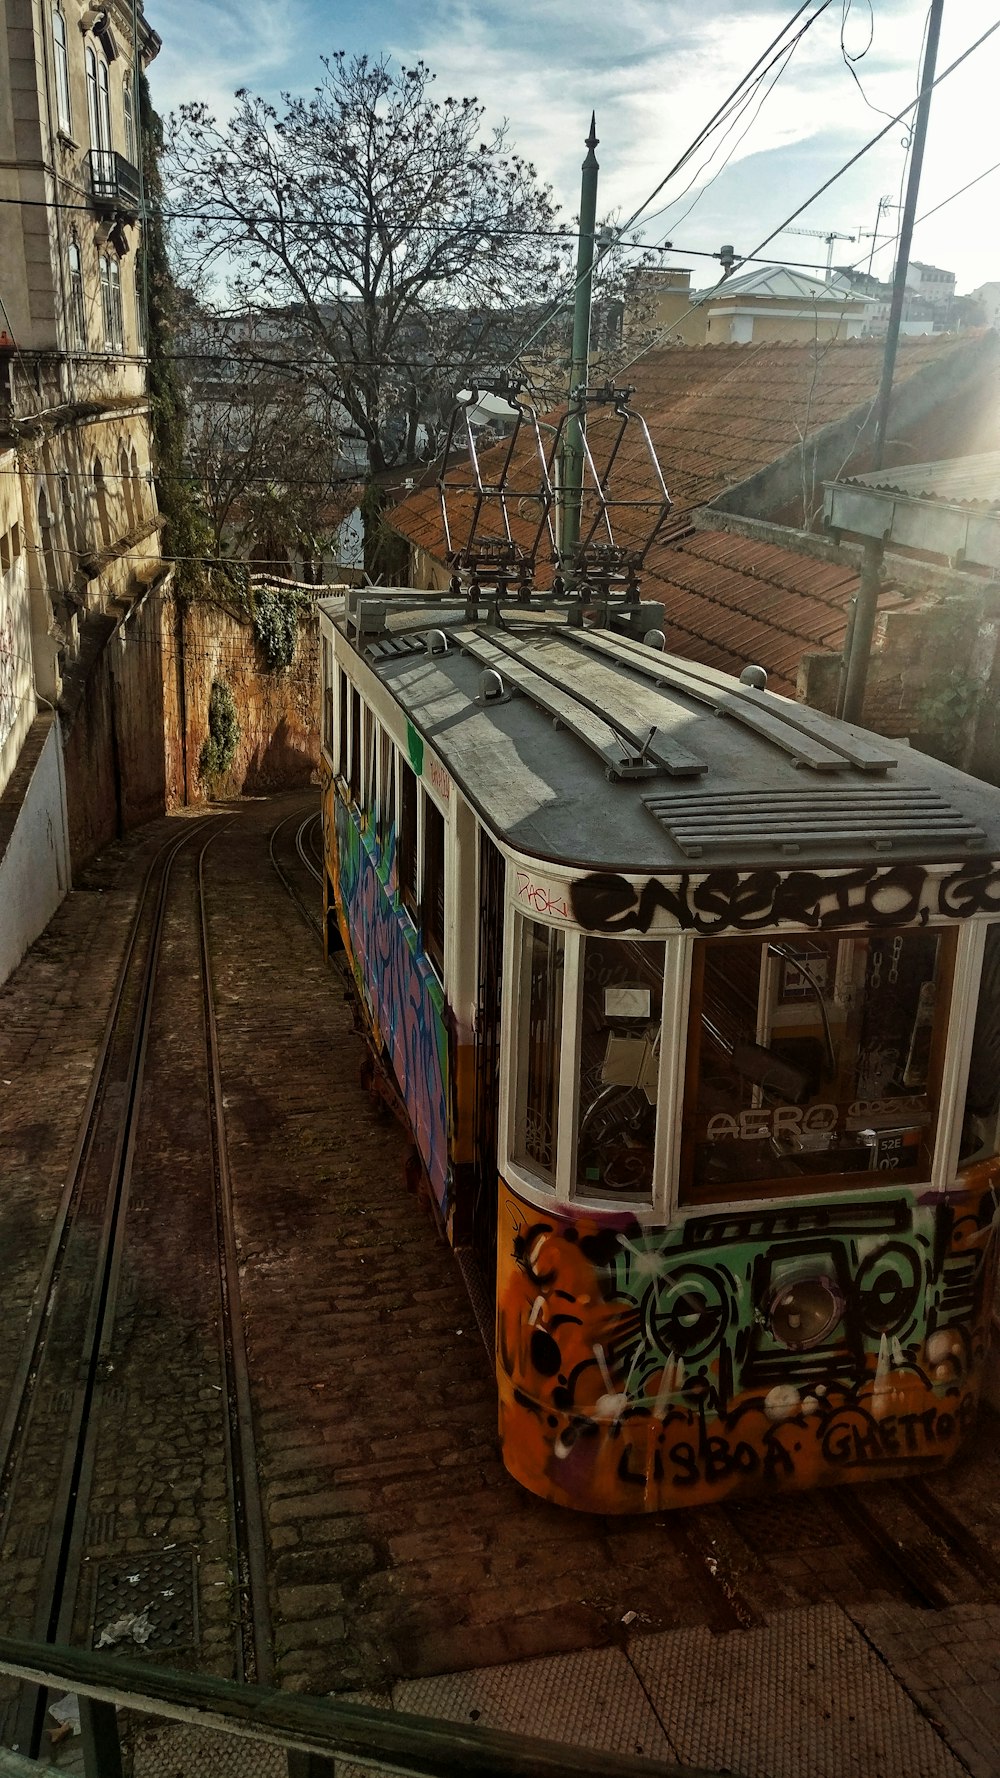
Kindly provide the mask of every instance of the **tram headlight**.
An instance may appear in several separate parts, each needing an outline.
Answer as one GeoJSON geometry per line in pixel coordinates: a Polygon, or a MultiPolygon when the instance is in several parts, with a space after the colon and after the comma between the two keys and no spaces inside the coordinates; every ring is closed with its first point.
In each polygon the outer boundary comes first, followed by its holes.
{"type": "Polygon", "coordinates": [[[785,1279],[772,1291],[767,1310],[770,1329],[776,1341],[793,1350],[805,1350],[820,1344],[832,1333],[844,1315],[845,1302],[836,1280],[828,1274],[813,1272],[785,1279]]]}

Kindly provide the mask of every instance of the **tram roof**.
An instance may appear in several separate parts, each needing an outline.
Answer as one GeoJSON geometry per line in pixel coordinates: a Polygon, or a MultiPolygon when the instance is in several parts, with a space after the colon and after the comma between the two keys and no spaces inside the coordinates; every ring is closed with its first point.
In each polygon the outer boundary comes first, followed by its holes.
{"type": "Polygon", "coordinates": [[[550,613],[505,609],[503,625],[466,621],[463,608],[439,594],[377,590],[378,632],[367,627],[376,614],[368,600],[360,638],[340,599],[320,607],[374,672],[499,838],[530,855],[593,869],[645,873],[906,862],[957,862],[974,857],[1000,857],[1000,790],[908,747],[690,661],[658,651],[636,637],[610,630],[575,629],[550,613]],[[500,674],[502,695],[484,700],[483,675],[500,674]]]}

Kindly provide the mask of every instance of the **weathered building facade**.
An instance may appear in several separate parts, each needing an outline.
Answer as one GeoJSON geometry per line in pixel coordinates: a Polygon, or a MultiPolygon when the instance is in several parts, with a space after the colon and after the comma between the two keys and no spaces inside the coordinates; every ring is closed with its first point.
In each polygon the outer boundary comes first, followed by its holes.
{"type": "Polygon", "coordinates": [[[138,80],[160,45],[137,4],[83,5],[80,0],[0,0],[0,795],[0,980],[11,969],[68,888],[71,869],[106,839],[163,807],[163,736],[159,687],[158,597],[163,581],[147,401],[142,242],[143,177],[138,80]]]}

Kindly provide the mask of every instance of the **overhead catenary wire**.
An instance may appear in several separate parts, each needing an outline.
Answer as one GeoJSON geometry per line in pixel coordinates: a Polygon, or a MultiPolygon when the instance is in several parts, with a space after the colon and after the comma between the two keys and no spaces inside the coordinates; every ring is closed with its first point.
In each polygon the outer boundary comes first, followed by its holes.
{"type": "MultiPolygon", "coordinates": [[[[698,151],[717,124],[728,114],[728,110],[766,59],[807,9],[812,0],[806,0],[786,23],[673,166],[627,221],[617,227],[595,256],[586,276],[590,276],[610,253],[615,249],[669,182],[698,151]]],[[[575,278],[572,285],[542,324],[524,341],[508,362],[507,368],[511,369],[574,297],[581,281],[575,278]]],[[[816,11],[801,28],[791,47],[795,47],[830,4],[832,0],[822,0],[816,11]]],[[[775,60],[790,47],[785,43],[775,60]]]]}

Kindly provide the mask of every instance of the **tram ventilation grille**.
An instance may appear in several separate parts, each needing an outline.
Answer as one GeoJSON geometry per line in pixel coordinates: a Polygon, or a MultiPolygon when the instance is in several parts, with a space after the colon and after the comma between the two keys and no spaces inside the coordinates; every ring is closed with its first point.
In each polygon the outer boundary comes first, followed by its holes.
{"type": "Polygon", "coordinates": [[[366,643],[366,653],[374,659],[388,659],[404,657],[426,652],[426,642],[424,634],[404,634],[392,635],[366,643]]]}
{"type": "Polygon", "coordinates": [[[897,850],[935,849],[943,856],[986,844],[985,831],[932,791],[869,784],[856,788],[832,788],[820,795],[798,790],[768,792],[661,794],[643,797],[644,805],[688,857],[728,856],[743,850],[759,853],[763,846],[791,856],[821,848],[847,848],[860,853],[890,853],[897,850]]]}
{"type": "Polygon", "coordinates": [[[195,1647],[198,1641],[195,1557],[188,1546],[98,1564],[94,1581],[93,1646],[133,1657],[140,1653],[195,1647]]]}

